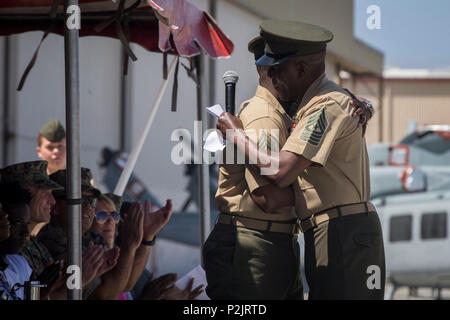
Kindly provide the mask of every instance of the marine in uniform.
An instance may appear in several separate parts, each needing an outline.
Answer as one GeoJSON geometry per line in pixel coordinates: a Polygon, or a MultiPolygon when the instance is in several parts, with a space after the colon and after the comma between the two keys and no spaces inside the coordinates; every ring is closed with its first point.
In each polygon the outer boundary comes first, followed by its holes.
{"type": "MultiPolygon", "coordinates": [[[[56,206],[49,224],[43,227],[38,236],[38,239],[45,244],[49,251],[55,259],[60,259],[67,261],[68,240],[66,231],[67,225],[67,220],[66,211],[61,206],[67,207],[65,203],[61,203],[56,206]]],[[[84,252],[91,241],[104,247],[105,243],[101,235],[89,229],[91,226],[93,218],[86,213],[88,206],[95,208],[96,200],[102,193],[92,185],[93,176],[88,168],[81,168],[82,210],[83,221],[82,224],[82,252],[84,252]]],[[[66,186],[66,170],[60,170],[50,175],[50,179],[61,185],[66,186]]],[[[53,193],[56,200],[65,202],[66,196],[65,190],[58,190],[53,193]]]]}
{"type": "MultiPolygon", "coordinates": [[[[291,201],[295,195],[290,187],[282,189],[272,186],[269,180],[261,177],[259,173],[237,162],[237,153],[235,152],[231,164],[225,159],[219,170],[218,187],[216,195],[216,204],[220,212],[217,223],[203,246],[203,262],[208,284],[206,291],[210,299],[303,299],[303,287],[301,281],[297,218],[293,205],[267,213],[253,201],[260,188],[271,187],[271,192],[282,198],[291,193],[291,201]]],[[[279,150],[286,141],[291,123],[291,119],[269,89],[271,83],[269,77],[262,78],[265,70],[259,70],[260,82],[254,97],[242,103],[238,115],[247,131],[252,133],[252,139],[262,148],[279,150]]],[[[259,37],[249,42],[249,49],[258,59],[263,53],[264,41],[259,37]]]]}
{"type": "Polygon", "coordinates": [[[39,158],[48,162],[47,173],[49,175],[59,170],[62,170],[66,168],[66,133],[64,128],[57,119],[52,119],[45,123],[40,130],[37,139],[37,146],[36,151],[39,158]]]}
{"type": "Polygon", "coordinates": [[[310,299],[383,299],[385,282],[385,260],[381,226],[375,207],[370,202],[370,187],[369,164],[365,141],[356,119],[352,117],[352,107],[347,92],[325,77],[325,45],[334,38],[331,32],[321,27],[293,21],[269,20],[261,23],[261,36],[266,40],[265,55],[257,61],[257,65],[269,66],[271,77],[282,97],[299,104],[291,134],[279,153],[268,154],[258,149],[257,145],[250,142],[246,147],[244,142],[252,140],[245,136],[240,122],[228,113],[219,118],[218,127],[223,134],[227,128],[238,131],[236,142],[243,147],[246,156],[259,152],[260,160],[255,167],[263,168],[262,162],[275,161],[279,168],[276,174],[265,176],[279,186],[283,187],[297,181],[295,201],[296,210],[301,220],[300,226],[305,238],[305,269],[310,299]]]}
{"type": "Polygon", "coordinates": [[[46,193],[52,190],[60,190],[63,188],[58,184],[48,178],[47,171],[47,161],[33,161],[14,164],[1,169],[2,183],[18,183],[29,191],[32,191],[32,199],[30,205],[30,230],[31,234],[30,239],[25,245],[20,254],[24,256],[32,269],[39,275],[43,271],[45,267],[53,263],[54,259],[44,244],[39,241],[36,236],[41,227],[40,224],[44,223],[48,223],[50,215],[50,208],[45,208],[50,204],[54,203],[53,197],[50,192],[48,195],[46,193]]]}
{"type": "MultiPolygon", "coordinates": [[[[48,249],[55,259],[61,259],[68,263],[68,237],[66,229],[67,225],[66,192],[65,188],[62,190],[56,190],[53,194],[57,202],[55,205],[50,223],[43,227],[39,233],[38,238],[48,249]]],[[[101,192],[93,186],[93,177],[89,168],[81,168],[81,180],[82,202],[81,215],[82,213],[82,253],[84,253],[91,241],[95,244],[105,247],[105,242],[102,236],[98,233],[89,229],[92,223],[93,217],[97,199],[100,196],[101,192]]],[[[96,277],[83,288],[83,299],[86,299],[101,283],[101,277],[96,277]]],[[[50,179],[59,185],[66,186],[66,170],[60,170],[50,175],[50,179]]]]}

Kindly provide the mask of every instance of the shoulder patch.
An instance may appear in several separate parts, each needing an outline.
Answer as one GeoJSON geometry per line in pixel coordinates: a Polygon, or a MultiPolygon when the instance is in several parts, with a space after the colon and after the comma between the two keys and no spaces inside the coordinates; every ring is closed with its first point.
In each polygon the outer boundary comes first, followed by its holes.
{"type": "Polygon", "coordinates": [[[299,139],[307,143],[317,146],[320,142],[328,126],[328,122],[326,116],[325,108],[322,109],[314,113],[309,117],[306,125],[299,137],[299,139]]]}
{"type": "Polygon", "coordinates": [[[259,134],[258,140],[258,144],[259,148],[265,151],[267,150],[271,150],[271,137],[268,133],[267,130],[259,130],[258,134],[259,134]]]}

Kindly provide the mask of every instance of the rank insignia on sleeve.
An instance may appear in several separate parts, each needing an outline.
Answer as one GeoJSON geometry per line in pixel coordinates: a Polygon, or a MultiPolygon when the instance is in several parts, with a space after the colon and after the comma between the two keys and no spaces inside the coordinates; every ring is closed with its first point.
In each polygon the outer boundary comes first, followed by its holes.
{"type": "Polygon", "coordinates": [[[299,139],[307,143],[317,146],[321,140],[326,129],[327,129],[328,123],[326,116],[325,108],[321,109],[310,116],[308,120],[304,129],[299,137],[299,139]]]}
{"type": "Polygon", "coordinates": [[[271,150],[271,137],[268,133],[267,130],[260,130],[259,132],[258,145],[260,149],[265,150],[271,150]]]}

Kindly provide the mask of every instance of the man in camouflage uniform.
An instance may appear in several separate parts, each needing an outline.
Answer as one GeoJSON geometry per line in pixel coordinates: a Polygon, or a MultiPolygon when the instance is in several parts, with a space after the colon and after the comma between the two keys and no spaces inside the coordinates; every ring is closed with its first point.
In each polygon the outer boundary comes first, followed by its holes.
{"type": "MultiPolygon", "coordinates": [[[[49,251],[55,259],[62,259],[67,261],[67,253],[68,245],[66,229],[68,225],[67,220],[67,212],[66,195],[65,190],[56,190],[53,194],[56,200],[52,216],[50,223],[43,228],[38,235],[38,239],[45,244],[49,251]]],[[[91,241],[99,245],[104,245],[104,241],[100,234],[90,230],[94,218],[96,202],[101,193],[99,190],[92,186],[92,174],[88,168],[81,168],[82,207],[82,250],[85,251],[91,241]]],[[[60,170],[50,175],[51,180],[63,186],[66,186],[66,170],[60,170]]]]}
{"type": "MultiPolygon", "coordinates": [[[[65,189],[54,191],[54,196],[56,200],[50,223],[43,228],[38,236],[39,240],[46,245],[49,251],[55,259],[61,259],[67,262],[68,246],[67,230],[68,222],[66,195],[65,189]]],[[[103,248],[105,243],[100,234],[90,230],[94,217],[97,198],[100,196],[101,192],[93,186],[93,178],[91,172],[88,168],[81,168],[82,213],[82,242],[83,264],[85,266],[85,259],[90,243],[103,248]]],[[[117,249],[104,254],[104,262],[97,272],[94,272],[95,276],[87,280],[88,276],[85,277],[85,267],[83,267],[83,299],[87,298],[101,283],[101,274],[110,270],[116,265],[119,253],[117,249]]],[[[66,186],[66,170],[60,170],[50,175],[50,179],[63,186],[66,186]]]]}
{"type": "Polygon", "coordinates": [[[54,181],[50,180],[47,174],[47,161],[34,161],[15,164],[4,168],[1,172],[2,178],[2,183],[12,183],[16,182],[28,190],[33,195],[30,204],[30,239],[20,253],[25,257],[31,267],[38,275],[48,266],[54,262],[53,258],[46,247],[36,237],[42,227],[50,221],[50,217],[51,207],[55,204],[55,200],[52,194],[52,190],[62,190],[62,187],[54,181]]]}

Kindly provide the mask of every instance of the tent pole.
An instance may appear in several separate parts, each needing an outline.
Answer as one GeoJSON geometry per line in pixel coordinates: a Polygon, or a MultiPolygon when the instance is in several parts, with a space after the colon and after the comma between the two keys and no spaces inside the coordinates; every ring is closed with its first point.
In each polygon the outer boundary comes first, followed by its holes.
{"type": "Polygon", "coordinates": [[[4,38],[4,67],[3,80],[3,102],[2,100],[3,108],[3,135],[2,148],[3,153],[2,166],[5,167],[8,165],[9,156],[9,148],[8,144],[10,140],[10,88],[9,84],[10,78],[10,69],[11,61],[10,48],[11,48],[10,44],[11,40],[9,36],[4,38]]]}
{"type": "MultiPolygon", "coordinates": [[[[216,102],[215,90],[216,90],[216,59],[209,59],[208,64],[208,85],[209,89],[208,94],[209,94],[208,99],[208,105],[211,106],[215,104],[216,102]]],[[[209,6],[208,10],[212,17],[217,21],[217,0],[209,0],[209,6]]],[[[215,121],[213,117],[207,117],[206,122],[207,120],[208,128],[213,128],[215,125],[215,121]]]]}
{"type": "MultiPolygon", "coordinates": [[[[77,12],[72,11],[73,8],[78,8],[78,14],[80,14],[78,4],[78,0],[64,0],[64,12],[66,12],[66,19],[64,35],[65,67],[66,116],[67,140],[67,174],[66,195],[67,199],[81,199],[80,146],[80,120],[79,97],[79,32],[75,25],[71,25],[71,21],[76,19],[77,12]]],[[[73,278],[72,286],[68,286],[68,296],[69,300],[82,300],[82,294],[81,283],[82,267],[81,224],[81,204],[74,201],[67,201],[68,223],[68,265],[71,266],[73,278]],[[79,273],[77,273],[77,267],[79,267],[79,273]]]]}
{"type": "Polygon", "coordinates": [[[175,56],[169,67],[167,79],[164,79],[151,112],[148,117],[145,124],[144,128],[140,135],[138,140],[134,146],[132,151],[128,158],[127,162],[124,168],[113,192],[118,195],[122,196],[124,192],[135,165],[138,157],[141,151],[147,136],[160,105],[162,97],[166,90],[169,78],[175,67],[177,59],[175,56]]]}
{"type": "MultiPolygon", "coordinates": [[[[197,170],[198,174],[199,216],[200,238],[200,247],[204,244],[209,233],[210,229],[210,201],[209,178],[209,165],[203,162],[203,133],[206,128],[206,124],[202,122],[204,111],[205,111],[204,104],[206,100],[203,94],[202,88],[204,90],[205,80],[204,67],[205,63],[203,54],[195,57],[196,66],[197,88],[197,121],[200,121],[202,128],[202,134],[198,135],[197,145],[200,153],[198,157],[201,160],[197,170]]],[[[203,258],[201,254],[201,261],[203,264],[203,258]]]]}

